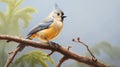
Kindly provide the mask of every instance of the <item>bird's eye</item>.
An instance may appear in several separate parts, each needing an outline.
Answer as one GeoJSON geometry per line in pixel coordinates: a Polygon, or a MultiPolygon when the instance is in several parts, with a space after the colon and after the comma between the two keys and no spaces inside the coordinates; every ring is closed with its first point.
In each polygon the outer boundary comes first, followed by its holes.
{"type": "Polygon", "coordinates": [[[59,14],[61,13],[57,13],[57,16],[61,15],[59,14]]]}

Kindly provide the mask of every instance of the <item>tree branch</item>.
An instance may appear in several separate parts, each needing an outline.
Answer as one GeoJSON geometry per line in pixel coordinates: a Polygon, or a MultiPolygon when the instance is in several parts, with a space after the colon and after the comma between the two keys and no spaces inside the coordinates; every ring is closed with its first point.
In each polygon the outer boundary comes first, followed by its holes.
{"type": "MultiPolygon", "coordinates": [[[[60,60],[56,66],[56,67],[60,67],[64,61],[68,60],[70,58],[66,56],[63,56],[60,60]]],[[[67,48],[68,50],[73,47],[69,46],[67,48]]]]}
{"type": "Polygon", "coordinates": [[[70,59],[72,59],[79,62],[84,63],[90,66],[97,67],[108,67],[108,66],[98,61],[94,62],[92,59],[85,57],[79,55],[73,52],[68,50],[68,49],[64,47],[59,45],[59,47],[57,47],[57,48],[53,46],[49,46],[48,44],[44,43],[37,42],[30,40],[17,37],[13,36],[4,35],[0,35],[0,40],[14,41],[15,42],[20,43],[24,43],[20,45],[22,45],[29,46],[42,49],[45,49],[58,52],[65,56],[66,57],[70,59]]]}
{"type": "Polygon", "coordinates": [[[68,59],[69,59],[69,58],[65,56],[63,57],[62,57],[56,67],[60,67],[62,63],[68,59]]]}
{"type": "Polygon", "coordinates": [[[15,52],[14,50],[11,54],[10,52],[11,57],[9,57],[9,58],[4,66],[5,67],[9,67],[10,63],[12,63],[12,62],[14,58],[18,52],[20,48],[19,47],[15,49],[15,52]]]}
{"type": "Polygon", "coordinates": [[[93,61],[97,61],[97,59],[89,48],[87,44],[81,41],[79,37],[78,36],[77,40],[74,39],[71,41],[80,43],[85,46],[87,50],[90,54],[92,57],[93,61]]]}
{"type": "Polygon", "coordinates": [[[51,56],[55,51],[50,51],[52,52],[47,55],[47,56],[51,56]]]}

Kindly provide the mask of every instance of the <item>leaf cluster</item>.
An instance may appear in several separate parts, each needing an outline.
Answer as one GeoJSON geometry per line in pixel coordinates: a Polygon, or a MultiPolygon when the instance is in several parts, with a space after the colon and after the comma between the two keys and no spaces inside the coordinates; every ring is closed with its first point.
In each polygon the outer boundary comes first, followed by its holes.
{"type": "Polygon", "coordinates": [[[102,53],[103,52],[108,55],[111,59],[118,58],[120,58],[120,52],[119,54],[120,48],[120,46],[113,46],[109,43],[105,41],[101,41],[103,42],[98,43],[91,48],[92,52],[93,52],[97,55],[100,56],[102,53]],[[116,55],[116,56],[115,57],[115,55],[116,55]]]}
{"type": "Polygon", "coordinates": [[[21,24],[21,21],[24,23],[23,28],[26,28],[27,27],[29,23],[32,18],[31,14],[36,12],[36,10],[32,7],[28,7],[20,8],[20,6],[23,2],[23,0],[1,0],[1,2],[6,3],[7,7],[6,12],[4,12],[0,11],[0,29],[3,33],[4,35],[5,33],[14,35],[15,34],[19,34],[20,29],[19,24],[20,22],[21,24]]]}
{"type": "MultiPolygon", "coordinates": [[[[6,8],[6,11],[1,11],[0,9],[0,34],[4,34],[15,35],[20,35],[20,28],[21,28],[19,23],[22,23],[20,22],[24,23],[23,26],[23,28],[26,28],[27,27],[29,23],[32,18],[32,15],[30,15],[36,12],[36,10],[32,7],[26,7],[20,8],[20,6],[23,2],[25,0],[0,0],[0,2],[6,4],[3,8],[6,8]]],[[[0,67],[3,67],[6,61],[8,56],[6,51],[8,51],[8,48],[11,49],[15,43],[9,43],[10,46],[7,45],[9,44],[4,41],[0,41],[0,57],[2,61],[0,61],[0,67]]]]}
{"type": "Polygon", "coordinates": [[[15,59],[14,65],[18,65],[17,66],[18,67],[19,64],[20,67],[25,67],[27,63],[29,66],[30,67],[36,67],[37,64],[42,66],[43,67],[48,67],[47,61],[45,60],[47,60],[51,63],[52,63],[53,65],[54,61],[50,56],[46,56],[48,55],[44,52],[36,50],[33,51],[24,55],[16,60],[15,59]]]}

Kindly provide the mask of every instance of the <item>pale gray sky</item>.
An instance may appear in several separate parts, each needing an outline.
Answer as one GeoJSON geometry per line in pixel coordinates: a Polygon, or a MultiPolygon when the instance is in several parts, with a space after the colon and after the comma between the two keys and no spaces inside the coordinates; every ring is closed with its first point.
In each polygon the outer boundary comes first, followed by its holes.
{"type": "Polygon", "coordinates": [[[30,0],[25,0],[24,4],[21,6],[23,7],[27,5],[27,6],[31,6],[35,7],[38,11],[38,13],[33,15],[34,17],[29,28],[28,28],[30,31],[30,28],[37,24],[45,17],[51,12],[54,6],[54,3],[57,3],[59,6],[64,12],[67,17],[64,22],[64,28],[59,38],[58,37],[55,41],[66,43],[66,42],[69,43],[69,41],[73,38],[77,37],[81,37],[82,40],[90,44],[94,44],[96,43],[104,40],[109,42],[115,45],[116,45],[120,44],[120,11],[120,0],[75,0],[77,1],[71,0],[52,0],[34,0],[36,1],[30,0]]]}
{"type": "MultiPolygon", "coordinates": [[[[34,0],[36,1],[30,0],[26,0],[23,6],[29,5],[35,7],[38,11],[38,13],[33,15],[34,17],[31,23],[31,24],[26,31],[30,30],[30,28],[39,23],[40,19],[41,20],[49,14],[52,10],[54,6],[54,3],[57,3],[59,6],[64,12],[67,17],[64,22],[64,27],[62,32],[58,38],[53,41],[60,43],[64,46],[68,46],[69,45],[73,46],[72,49],[73,51],[81,54],[85,52],[87,50],[81,46],[77,44],[72,43],[72,38],[82,37],[81,38],[81,40],[85,42],[90,46],[102,41],[106,41],[114,45],[119,45],[120,43],[120,0],[34,0]]],[[[58,59],[60,59],[58,54],[56,54],[52,56],[55,57],[58,59]],[[56,57],[57,56],[59,57],[56,57]]],[[[107,59],[109,57],[103,55],[103,57],[107,59]]],[[[115,64],[119,61],[117,61],[113,63],[115,63],[115,64]]],[[[24,33],[27,34],[27,33],[28,32],[24,33]]],[[[68,62],[64,63],[67,64],[67,63],[68,62]]]]}
{"type": "MultiPolygon", "coordinates": [[[[86,49],[82,46],[80,46],[77,44],[72,43],[72,38],[82,37],[81,38],[81,40],[85,42],[90,46],[102,41],[106,41],[114,45],[119,45],[120,43],[120,0],[68,0],[34,0],[36,1],[31,0],[27,0],[25,1],[23,6],[29,5],[35,7],[38,11],[38,13],[33,15],[34,17],[32,21],[30,26],[28,28],[26,34],[28,33],[28,29],[30,30],[34,25],[39,24],[40,19],[41,20],[49,14],[52,10],[54,6],[54,3],[57,3],[59,6],[64,12],[67,17],[64,22],[64,28],[62,32],[58,38],[53,41],[60,43],[64,46],[72,45],[71,46],[73,51],[81,54],[85,52],[86,49]]],[[[55,57],[58,59],[60,59],[58,54],[56,54],[52,56],[55,57]]],[[[108,57],[103,55],[104,58],[106,58],[108,57]]],[[[67,64],[67,63],[68,62],[64,63],[67,64]]]]}
{"type": "MultiPolygon", "coordinates": [[[[24,2],[21,7],[21,8],[27,6],[31,6],[37,9],[38,11],[37,13],[33,15],[33,19],[30,24],[28,28],[26,30],[22,30],[22,33],[23,31],[24,35],[27,35],[28,31],[30,31],[31,28],[38,24],[39,24],[40,20],[41,20],[47,16],[52,10],[54,6],[55,3],[59,4],[58,5],[64,12],[67,17],[64,22],[64,27],[59,37],[53,41],[60,43],[64,46],[72,45],[73,46],[72,50],[79,53],[84,53],[85,49],[76,44],[74,46],[71,40],[74,38],[81,37],[81,40],[85,42],[90,46],[95,44],[96,43],[103,41],[107,41],[112,44],[115,45],[119,45],[120,43],[120,0],[33,0],[24,0],[24,2]]],[[[3,8],[4,4],[2,5],[0,5],[0,9],[5,10],[5,8],[3,8]]]]}

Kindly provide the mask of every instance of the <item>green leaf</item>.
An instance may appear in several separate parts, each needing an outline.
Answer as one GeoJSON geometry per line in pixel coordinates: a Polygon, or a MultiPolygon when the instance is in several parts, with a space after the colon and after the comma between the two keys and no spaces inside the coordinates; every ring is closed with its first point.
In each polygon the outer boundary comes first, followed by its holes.
{"type": "Polygon", "coordinates": [[[35,67],[35,65],[31,60],[30,63],[29,67],[35,67]]]}
{"type": "Polygon", "coordinates": [[[36,51],[33,51],[24,55],[16,60],[14,63],[14,64],[18,64],[22,65],[20,64],[24,62],[24,64],[21,64],[25,66],[25,62],[26,63],[30,66],[28,67],[32,66],[30,67],[35,67],[36,64],[38,64],[42,66],[43,67],[48,67],[48,65],[46,61],[46,60],[50,60],[51,63],[54,63],[53,59],[50,57],[48,57],[46,53],[40,51],[34,50],[36,51]]]}
{"type": "Polygon", "coordinates": [[[35,12],[36,10],[35,9],[31,7],[26,7],[28,8],[24,8],[20,10],[16,11],[15,16],[16,17],[19,19],[20,18],[24,23],[23,29],[24,28],[26,28],[28,26],[29,22],[32,18],[32,16],[30,14],[35,12]]]}
{"type": "Polygon", "coordinates": [[[20,14],[19,13],[21,14],[22,12],[23,14],[26,13],[33,13],[37,11],[33,8],[31,7],[26,7],[22,9],[17,11],[16,13],[20,14]]]}
{"type": "Polygon", "coordinates": [[[50,64],[54,64],[54,60],[49,56],[48,55],[48,60],[52,63],[50,64]]]}
{"type": "MultiPolygon", "coordinates": [[[[120,46],[114,46],[109,43],[105,41],[103,41],[101,42],[96,44],[90,49],[93,53],[94,54],[99,56],[103,54],[103,52],[107,55],[109,55],[107,56],[111,58],[108,60],[112,60],[113,63],[114,61],[114,60],[118,59],[116,60],[120,60],[119,57],[120,59],[120,52],[119,54],[120,48],[120,46]],[[101,51],[102,51],[102,52],[101,53],[101,51]]],[[[107,64],[110,64],[111,67],[116,67],[115,64],[114,64],[109,61],[110,62],[104,62],[106,61],[103,62],[102,60],[100,61],[107,64]]],[[[87,52],[86,54],[90,56],[91,55],[87,52]]],[[[99,58],[99,60],[100,60],[100,59],[99,58]]]]}
{"type": "MultiPolygon", "coordinates": [[[[3,3],[7,4],[3,7],[6,7],[7,10],[4,12],[0,11],[0,34],[4,34],[15,35],[19,35],[20,33],[20,27],[19,25],[20,19],[23,20],[24,24],[23,26],[26,28],[28,26],[29,22],[32,18],[31,14],[35,12],[35,9],[31,7],[29,8],[30,7],[25,8],[25,7],[22,9],[18,7],[23,3],[23,0],[0,0],[1,3],[3,3]],[[22,15],[24,18],[21,18],[22,15]]],[[[12,49],[15,43],[9,43],[9,46],[8,43],[4,42],[6,43],[1,43],[4,41],[1,41],[0,44],[1,46],[0,47],[4,47],[2,48],[5,52],[7,49],[7,51],[12,49]]],[[[5,62],[4,64],[5,61],[6,63],[6,58],[7,58],[4,54],[2,50],[0,50],[0,57],[2,60],[0,63],[0,67],[4,67],[5,62]]],[[[23,63],[19,63],[21,62],[19,61],[16,62],[20,65],[19,66],[21,65],[21,67],[25,66],[25,65],[24,59],[26,59],[30,60],[27,58],[29,56],[26,56],[26,58],[22,59],[21,57],[21,61],[23,61],[23,63]]],[[[31,57],[33,60],[31,61],[34,61],[34,59],[35,58],[31,57]]],[[[17,67],[18,65],[16,66],[10,66],[13,67],[17,67]]],[[[28,60],[27,62],[29,62],[28,60]]],[[[0,5],[1,7],[1,4],[0,5]]]]}
{"type": "Polygon", "coordinates": [[[23,0],[18,0],[15,4],[16,8],[17,7],[23,3],[23,0]]]}
{"type": "Polygon", "coordinates": [[[25,65],[24,60],[22,63],[21,61],[20,67],[25,67],[25,65]]]}
{"type": "Polygon", "coordinates": [[[101,55],[101,51],[99,50],[103,50],[104,52],[108,54],[110,50],[111,52],[112,48],[111,44],[110,44],[107,42],[103,41],[103,42],[98,43],[91,48],[92,52],[93,52],[98,55],[101,55]]]}
{"type": "Polygon", "coordinates": [[[31,15],[26,13],[27,14],[23,14],[25,15],[19,17],[24,23],[23,29],[24,28],[28,27],[29,23],[29,22],[32,18],[32,16],[31,15]]]}
{"type": "Polygon", "coordinates": [[[4,13],[0,11],[0,20],[1,24],[0,22],[1,25],[3,21],[4,23],[5,17],[4,13]]]}
{"type": "Polygon", "coordinates": [[[1,41],[0,40],[0,45],[4,44],[4,45],[4,46],[0,46],[0,59],[3,61],[0,61],[0,67],[3,67],[7,60],[8,56],[7,52],[3,49],[5,48],[5,43],[4,43],[1,41]]]}
{"type": "Polygon", "coordinates": [[[45,60],[44,62],[42,58],[39,58],[39,59],[38,63],[43,67],[48,67],[48,64],[47,64],[45,60]]]}
{"type": "Polygon", "coordinates": [[[8,0],[1,0],[1,2],[9,3],[8,2],[10,1],[8,0]]]}
{"type": "Polygon", "coordinates": [[[5,18],[4,13],[0,11],[0,31],[4,25],[5,18]]]}

